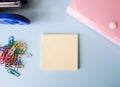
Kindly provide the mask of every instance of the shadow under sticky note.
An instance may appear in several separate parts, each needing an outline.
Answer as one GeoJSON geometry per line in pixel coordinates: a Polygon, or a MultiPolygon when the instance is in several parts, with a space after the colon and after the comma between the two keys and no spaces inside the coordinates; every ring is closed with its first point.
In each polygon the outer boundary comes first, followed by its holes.
{"type": "Polygon", "coordinates": [[[78,68],[78,34],[43,34],[42,37],[42,70],[77,70],[78,68]]]}

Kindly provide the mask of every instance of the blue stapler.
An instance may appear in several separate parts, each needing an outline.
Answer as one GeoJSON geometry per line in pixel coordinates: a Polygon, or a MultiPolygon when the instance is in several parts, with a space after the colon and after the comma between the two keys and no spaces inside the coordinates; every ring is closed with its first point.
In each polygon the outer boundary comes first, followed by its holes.
{"type": "MultiPolygon", "coordinates": [[[[30,24],[30,20],[27,18],[23,16],[18,14],[4,13],[0,13],[0,24],[12,24],[16,25],[14,24],[25,25],[30,24]]],[[[21,8],[23,4],[26,4],[27,2],[27,0],[0,0],[0,8],[21,8]]]]}

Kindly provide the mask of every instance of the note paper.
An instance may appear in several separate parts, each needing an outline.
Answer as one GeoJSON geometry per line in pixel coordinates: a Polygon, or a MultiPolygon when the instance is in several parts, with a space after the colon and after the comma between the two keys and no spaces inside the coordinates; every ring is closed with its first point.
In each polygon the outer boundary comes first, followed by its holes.
{"type": "Polygon", "coordinates": [[[42,37],[42,70],[77,70],[78,68],[78,34],[43,34],[42,37]]]}

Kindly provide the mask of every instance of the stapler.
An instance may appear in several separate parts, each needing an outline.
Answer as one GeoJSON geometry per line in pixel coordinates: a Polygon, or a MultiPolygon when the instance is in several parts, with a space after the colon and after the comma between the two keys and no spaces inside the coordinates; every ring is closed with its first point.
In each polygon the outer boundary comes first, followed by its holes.
{"type": "MultiPolygon", "coordinates": [[[[25,25],[30,24],[30,20],[27,18],[23,16],[18,14],[6,13],[0,13],[0,24],[10,24],[14,25],[18,24],[21,25],[25,25]]],[[[9,8],[7,9],[12,8],[21,8],[23,4],[26,4],[27,2],[27,0],[0,0],[0,8],[9,8]]]]}

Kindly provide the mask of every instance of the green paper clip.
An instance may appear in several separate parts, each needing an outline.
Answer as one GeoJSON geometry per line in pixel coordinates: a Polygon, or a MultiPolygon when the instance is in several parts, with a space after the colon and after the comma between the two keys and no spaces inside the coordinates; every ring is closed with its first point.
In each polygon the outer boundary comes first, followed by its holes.
{"type": "Polygon", "coordinates": [[[20,75],[20,73],[13,69],[10,68],[6,71],[9,73],[17,77],[21,76],[20,75]]]}

